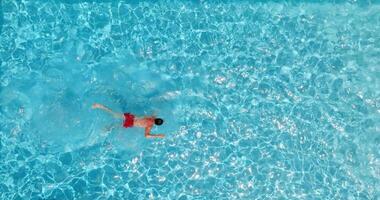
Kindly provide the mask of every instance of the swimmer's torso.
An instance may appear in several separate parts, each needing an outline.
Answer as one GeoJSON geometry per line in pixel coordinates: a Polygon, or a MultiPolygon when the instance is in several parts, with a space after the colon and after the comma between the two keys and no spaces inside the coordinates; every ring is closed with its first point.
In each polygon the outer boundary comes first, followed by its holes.
{"type": "Polygon", "coordinates": [[[139,118],[136,117],[134,120],[134,126],[146,128],[144,127],[152,127],[154,124],[154,119],[153,117],[149,117],[139,118]]]}

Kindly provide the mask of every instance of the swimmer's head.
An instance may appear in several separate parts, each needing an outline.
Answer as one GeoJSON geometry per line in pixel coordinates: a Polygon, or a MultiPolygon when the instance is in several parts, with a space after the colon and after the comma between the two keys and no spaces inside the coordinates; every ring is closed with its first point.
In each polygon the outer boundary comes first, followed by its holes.
{"type": "Polygon", "coordinates": [[[154,121],[156,125],[162,125],[164,121],[162,120],[164,119],[159,118],[155,118],[155,121],[154,121]]]}

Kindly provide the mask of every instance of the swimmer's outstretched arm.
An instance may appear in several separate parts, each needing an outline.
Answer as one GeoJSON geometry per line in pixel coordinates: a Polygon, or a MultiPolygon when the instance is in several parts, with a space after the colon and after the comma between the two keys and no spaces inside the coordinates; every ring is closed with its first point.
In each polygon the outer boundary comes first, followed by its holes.
{"type": "Polygon", "coordinates": [[[95,103],[92,106],[93,109],[100,109],[105,111],[113,115],[113,117],[117,118],[124,119],[124,115],[122,113],[118,113],[113,111],[109,108],[101,104],[95,103]]]}
{"type": "Polygon", "coordinates": [[[146,129],[145,127],[145,137],[148,138],[164,138],[165,135],[163,134],[152,134],[154,135],[150,134],[151,127],[147,127],[146,129]]]}

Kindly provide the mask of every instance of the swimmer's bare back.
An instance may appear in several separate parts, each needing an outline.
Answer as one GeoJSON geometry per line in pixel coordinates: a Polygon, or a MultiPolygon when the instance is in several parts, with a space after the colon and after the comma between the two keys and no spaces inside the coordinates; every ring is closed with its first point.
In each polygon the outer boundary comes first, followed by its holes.
{"type": "Polygon", "coordinates": [[[145,128],[145,137],[148,138],[163,138],[165,134],[151,134],[150,132],[154,124],[155,125],[161,125],[163,122],[163,120],[154,116],[142,117],[136,117],[133,115],[129,113],[120,113],[112,111],[111,109],[101,104],[95,103],[92,106],[93,109],[99,109],[105,111],[109,113],[115,118],[122,119],[124,120],[123,125],[125,128],[134,127],[138,127],[145,128]]]}

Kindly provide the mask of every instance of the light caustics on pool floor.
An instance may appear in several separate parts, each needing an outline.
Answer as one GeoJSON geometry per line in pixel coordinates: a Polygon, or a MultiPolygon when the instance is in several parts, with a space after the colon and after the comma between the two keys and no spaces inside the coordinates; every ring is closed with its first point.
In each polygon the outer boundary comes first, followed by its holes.
{"type": "Polygon", "coordinates": [[[176,1],[154,4],[148,1],[128,3],[124,1],[18,1],[2,0],[0,11],[0,199],[296,199],[376,199],[380,197],[379,113],[380,9],[379,4],[353,3],[249,3],[245,1],[224,3],[193,2],[187,3],[176,1]],[[121,124],[105,114],[89,109],[93,102],[100,102],[120,111],[129,111],[141,115],[156,111],[167,120],[164,126],[153,131],[168,134],[164,140],[144,140],[141,130],[118,128],[108,131],[110,126],[121,124]]]}

